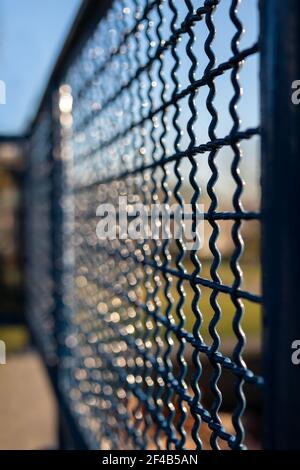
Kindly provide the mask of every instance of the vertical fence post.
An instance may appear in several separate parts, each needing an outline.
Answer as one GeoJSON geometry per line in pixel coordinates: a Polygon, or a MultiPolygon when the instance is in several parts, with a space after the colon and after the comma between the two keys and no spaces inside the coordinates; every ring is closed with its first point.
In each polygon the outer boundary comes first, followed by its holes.
{"type": "Polygon", "coordinates": [[[294,340],[300,340],[300,264],[299,260],[300,244],[300,106],[292,103],[292,83],[300,78],[300,0],[261,0],[261,92],[262,114],[262,203],[263,225],[262,229],[264,310],[264,373],[266,382],[265,391],[265,410],[264,423],[265,447],[275,449],[291,449],[300,448],[300,366],[292,363],[292,344],[294,340]]]}
{"type": "Polygon", "coordinates": [[[52,189],[51,196],[51,206],[52,210],[51,214],[53,261],[54,301],[54,310],[53,314],[55,326],[55,332],[57,363],[54,377],[57,397],[58,401],[58,444],[60,450],[86,450],[86,445],[81,435],[78,431],[72,417],[67,403],[60,388],[59,381],[59,374],[62,360],[64,359],[64,312],[67,307],[65,303],[65,294],[66,294],[64,274],[65,269],[64,258],[66,248],[65,243],[66,215],[64,205],[64,197],[67,190],[66,185],[66,162],[62,147],[63,143],[62,126],[60,121],[59,102],[59,81],[53,85],[51,96],[51,111],[52,117],[51,164],[52,174],[51,185],[52,189]]]}

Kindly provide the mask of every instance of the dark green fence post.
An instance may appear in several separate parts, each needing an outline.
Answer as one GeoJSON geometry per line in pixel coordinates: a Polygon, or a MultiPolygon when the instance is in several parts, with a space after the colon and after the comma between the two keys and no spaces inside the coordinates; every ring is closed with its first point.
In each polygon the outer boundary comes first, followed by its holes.
{"type": "Polygon", "coordinates": [[[263,279],[264,301],[264,344],[265,408],[264,423],[265,447],[275,449],[291,449],[300,448],[300,366],[292,363],[292,343],[300,337],[300,265],[299,260],[300,238],[300,106],[292,103],[293,81],[300,79],[300,0],[262,0],[260,4],[261,8],[261,91],[262,113],[262,201],[263,223],[263,279]]]}

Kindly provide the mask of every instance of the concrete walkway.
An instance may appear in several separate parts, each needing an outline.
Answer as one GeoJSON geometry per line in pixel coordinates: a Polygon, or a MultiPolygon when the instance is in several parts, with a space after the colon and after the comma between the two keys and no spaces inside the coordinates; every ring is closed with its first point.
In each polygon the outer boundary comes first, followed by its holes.
{"type": "Polygon", "coordinates": [[[15,450],[48,449],[55,448],[56,444],[56,418],[55,401],[45,372],[38,355],[33,352],[27,352],[25,353],[8,356],[6,365],[0,365],[0,450],[15,450]]]}

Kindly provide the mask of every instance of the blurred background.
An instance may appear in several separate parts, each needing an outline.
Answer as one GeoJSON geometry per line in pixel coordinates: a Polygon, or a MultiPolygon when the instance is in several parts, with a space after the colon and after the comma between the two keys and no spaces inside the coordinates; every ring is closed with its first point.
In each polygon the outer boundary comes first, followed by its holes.
{"type": "Polygon", "coordinates": [[[47,376],[39,357],[31,346],[30,334],[24,322],[24,251],[22,247],[24,242],[22,189],[24,172],[26,168],[26,156],[21,142],[9,141],[10,136],[24,136],[38,107],[56,60],[80,6],[80,0],[43,0],[0,0],[0,49],[1,79],[6,85],[6,104],[0,106],[0,136],[7,138],[4,143],[0,141],[0,339],[6,343],[7,364],[0,367],[0,449],[33,449],[54,448],[57,444],[57,425],[55,401],[47,376]]]}

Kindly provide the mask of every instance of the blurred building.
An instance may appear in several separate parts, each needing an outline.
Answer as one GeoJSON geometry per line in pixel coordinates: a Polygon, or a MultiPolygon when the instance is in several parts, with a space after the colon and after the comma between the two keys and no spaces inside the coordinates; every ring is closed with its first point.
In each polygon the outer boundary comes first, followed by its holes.
{"type": "Polygon", "coordinates": [[[0,144],[0,324],[8,324],[22,321],[23,317],[22,273],[22,245],[23,241],[21,237],[22,213],[22,201],[21,192],[22,188],[23,168],[24,170],[21,148],[18,144],[6,144],[0,144]]]}

